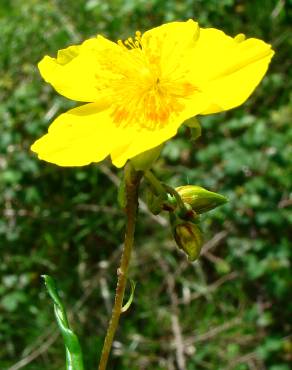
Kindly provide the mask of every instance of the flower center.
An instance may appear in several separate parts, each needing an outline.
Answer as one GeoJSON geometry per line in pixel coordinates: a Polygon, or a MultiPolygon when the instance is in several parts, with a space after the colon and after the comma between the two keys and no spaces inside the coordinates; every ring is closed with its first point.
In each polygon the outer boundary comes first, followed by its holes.
{"type": "Polygon", "coordinates": [[[184,108],[184,100],[194,93],[197,89],[185,80],[185,78],[177,78],[177,72],[174,77],[169,74],[165,77],[160,61],[159,51],[151,52],[144,49],[141,37],[141,33],[137,31],[134,38],[131,37],[124,41],[119,40],[118,44],[120,48],[109,55],[105,56],[106,71],[103,80],[107,80],[106,86],[103,84],[98,87],[101,89],[105,87],[110,96],[112,103],[112,117],[115,124],[119,127],[127,127],[134,126],[139,130],[154,130],[162,128],[168,123],[171,117],[179,114],[184,108]]]}

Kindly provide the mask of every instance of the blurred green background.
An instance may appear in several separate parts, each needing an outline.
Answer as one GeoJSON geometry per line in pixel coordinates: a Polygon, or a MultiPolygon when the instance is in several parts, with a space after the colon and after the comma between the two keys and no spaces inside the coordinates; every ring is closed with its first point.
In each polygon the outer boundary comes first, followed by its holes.
{"type": "Polygon", "coordinates": [[[276,53],[266,78],[245,105],[226,113],[201,118],[203,136],[194,144],[187,140],[184,130],[167,144],[153,171],[170,185],[197,184],[230,197],[230,203],[204,216],[206,242],[200,262],[191,263],[175,248],[165,218],[151,218],[142,203],[130,275],[137,283],[134,302],[129,312],[124,315],[113,349],[109,369],[128,370],[188,369],[291,370],[292,354],[291,245],[289,241],[289,226],[292,220],[291,206],[292,164],[291,88],[292,0],[241,1],[229,0],[122,0],[0,0],[0,253],[0,369],[64,370],[64,349],[54,321],[52,306],[39,275],[48,273],[57,279],[69,312],[72,325],[81,338],[87,369],[96,369],[111,307],[122,240],[125,220],[116,200],[118,182],[121,175],[109,162],[80,168],[61,168],[37,160],[29,149],[32,142],[44,133],[54,117],[76,104],[60,96],[40,78],[36,65],[45,53],[54,56],[57,50],[100,33],[117,40],[168,21],[195,18],[204,27],[217,27],[232,35],[242,32],[272,43],[276,53]]]}

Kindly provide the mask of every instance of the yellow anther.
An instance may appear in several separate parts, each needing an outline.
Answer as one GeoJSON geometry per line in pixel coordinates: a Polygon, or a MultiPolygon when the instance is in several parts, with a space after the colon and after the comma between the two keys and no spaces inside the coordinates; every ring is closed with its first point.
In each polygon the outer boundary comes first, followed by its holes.
{"type": "Polygon", "coordinates": [[[124,41],[120,40],[117,41],[117,44],[120,46],[126,47],[130,49],[138,49],[138,48],[142,49],[141,40],[141,35],[142,35],[140,31],[136,31],[135,36],[134,38],[130,37],[124,41]]]}
{"type": "Polygon", "coordinates": [[[234,40],[239,43],[243,42],[246,38],[246,36],[242,33],[239,34],[234,37],[234,40]]]}

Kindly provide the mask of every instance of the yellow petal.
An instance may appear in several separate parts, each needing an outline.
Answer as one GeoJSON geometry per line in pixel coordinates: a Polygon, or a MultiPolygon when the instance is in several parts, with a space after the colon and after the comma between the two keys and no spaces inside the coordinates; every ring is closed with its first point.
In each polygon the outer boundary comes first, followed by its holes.
{"type": "Polygon", "coordinates": [[[260,40],[252,38],[244,40],[242,35],[232,38],[228,36],[221,31],[211,28],[209,29],[200,29],[200,36],[196,45],[195,51],[192,55],[193,60],[192,67],[192,81],[195,81],[200,91],[212,102],[209,107],[203,114],[213,113],[233,108],[243,103],[251,94],[266,73],[269,63],[274,53],[270,45],[260,40]]]}
{"type": "Polygon", "coordinates": [[[198,23],[191,20],[184,22],[171,22],[152,29],[144,33],[142,37],[142,46],[148,59],[150,64],[156,65],[159,71],[162,75],[162,77],[171,74],[173,79],[175,79],[174,75],[184,62],[183,60],[188,53],[190,49],[194,47],[199,36],[199,28],[198,23]]]}
{"type": "Polygon", "coordinates": [[[112,150],[131,140],[131,130],[122,130],[114,125],[109,111],[101,109],[104,108],[95,103],[91,103],[72,109],[56,118],[56,119],[49,128],[49,132],[34,143],[31,148],[37,154],[39,158],[51,163],[61,166],[83,166],[95,162],[101,161],[110,154],[112,150]]]}
{"type": "Polygon", "coordinates": [[[267,70],[271,57],[271,55],[249,64],[237,71],[231,74],[217,80],[215,80],[205,85],[203,90],[214,104],[213,107],[208,107],[210,108],[201,114],[208,114],[226,110],[239,106],[247,100],[264,76],[267,70]]]}
{"type": "Polygon", "coordinates": [[[113,49],[117,49],[118,45],[100,36],[87,40],[82,45],[75,45],[58,51],[57,58],[46,56],[39,62],[38,66],[41,74],[45,81],[49,83],[62,95],[73,100],[85,102],[91,102],[98,101],[105,98],[99,86],[100,82],[98,77],[103,74],[103,66],[99,61],[100,55],[108,55],[109,51],[113,49]]]}

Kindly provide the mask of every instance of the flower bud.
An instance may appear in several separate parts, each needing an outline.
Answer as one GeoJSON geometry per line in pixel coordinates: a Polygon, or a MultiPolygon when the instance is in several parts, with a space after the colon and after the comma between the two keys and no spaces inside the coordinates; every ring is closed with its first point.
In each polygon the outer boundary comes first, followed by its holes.
{"type": "Polygon", "coordinates": [[[178,247],[184,251],[187,255],[189,260],[192,261],[196,260],[199,256],[203,242],[203,238],[202,233],[199,227],[195,224],[191,222],[185,221],[187,222],[178,223],[173,229],[173,234],[178,247]]]}
{"type": "Polygon", "coordinates": [[[189,204],[196,213],[200,214],[211,210],[227,202],[227,198],[217,193],[209,191],[199,186],[191,185],[185,185],[187,186],[182,186],[175,189],[178,193],[182,199],[184,203],[189,204]]]}

